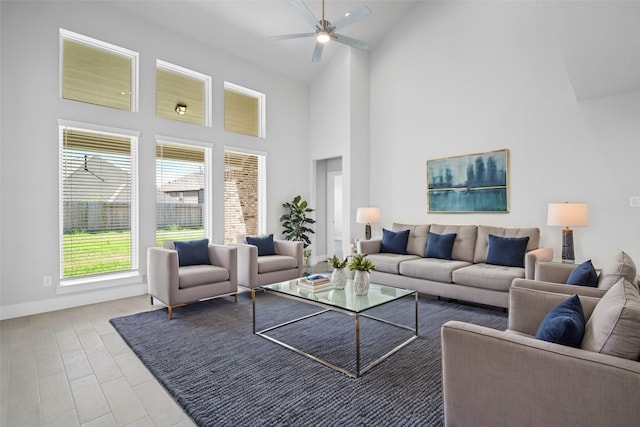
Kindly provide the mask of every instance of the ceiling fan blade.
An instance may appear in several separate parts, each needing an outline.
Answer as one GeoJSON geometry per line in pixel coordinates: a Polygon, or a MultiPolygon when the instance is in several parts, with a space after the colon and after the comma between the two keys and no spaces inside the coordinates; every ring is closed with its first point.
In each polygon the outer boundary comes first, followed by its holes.
{"type": "Polygon", "coordinates": [[[271,36],[268,38],[275,40],[282,40],[298,38],[302,38],[315,36],[315,33],[301,33],[299,34],[289,34],[283,35],[271,36]]]}
{"type": "Polygon", "coordinates": [[[332,24],[333,31],[337,31],[362,19],[370,15],[373,12],[364,4],[362,7],[338,20],[332,24]]]}
{"type": "Polygon", "coordinates": [[[302,0],[291,0],[290,2],[303,16],[309,23],[314,28],[319,24],[319,20],[316,18],[309,8],[304,4],[302,0]]]}
{"type": "Polygon", "coordinates": [[[319,42],[316,42],[316,43],[312,58],[312,62],[319,62],[321,59],[324,46],[324,44],[319,42]]]}
{"type": "Polygon", "coordinates": [[[340,43],[353,47],[363,50],[368,50],[368,45],[364,42],[345,36],[333,33],[335,34],[332,35],[332,39],[340,43]]]}

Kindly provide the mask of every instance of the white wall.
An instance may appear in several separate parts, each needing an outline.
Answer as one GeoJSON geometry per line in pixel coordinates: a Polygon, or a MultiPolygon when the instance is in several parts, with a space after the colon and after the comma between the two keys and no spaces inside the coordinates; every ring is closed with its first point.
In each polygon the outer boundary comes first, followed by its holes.
{"type": "Polygon", "coordinates": [[[310,179],[309,166],[305,160],[309,158],[308,86],[180,35],[166,28],[158,27],[99,2],[2,2],[1,6],[1,89],[2,93],[1,166],[1,269],[0,280],[1,317],[97,301],[143,291],[140,286],[126,291],[102,291],[72,296],[57,295],[55,287],[43,288],[43,276],[59,277],[58,215],[58,119],[66,119],[140,131],[139,151],[141,248],[140,253],[140,271],[146,271],[146,247],[154,245],[155,209],[155,135],[160,134],[214,143],[214,205],[213,209],[214,241],[220,243],[223,239],[223,153],[225,145],[267,152],[267,230],[279,235],[283,201],[291,200],[297,193],[309,198],[310,179]],[[132,113],[60,99],[58,92],[59,68],[59,31],[60,27],[130,49],[140,53],[140,112],[132,113]],[[213,79],[213,127],[208,128],[155,117],[155,63],[157,58],[210,75],[213,79]],[[225,80],[265,93],[267,98],[267,139],[262,139],[224,132],[223,127],[223,84],[225,80]]]}
{"type": "Polygon", "coordinates": [[[419,4],[371,54],[371,152],[370,197],[372,204],[381,206],[382,226],[389,227],[392,222],[418,223],[485,224],[508,226],[537,226],[541,228],[543,246],[552,246],[558,255],[561,249],[561,229],[546,226],[546,210],[548,202],[583,201],[589,204],[590,226],[574,230],[576,258],[592,258],[598,267],[621,248],[640,262],[640,209],[629,207],[629,196],[640,195],[638,160],[640,156],[640,91],[578,103],[543,11],[538,2],[424,2],[419,4]],[[506,214],[427,214],[426,195],[426,160],[495,150],[510,149],[510,212],[506,214]]]}

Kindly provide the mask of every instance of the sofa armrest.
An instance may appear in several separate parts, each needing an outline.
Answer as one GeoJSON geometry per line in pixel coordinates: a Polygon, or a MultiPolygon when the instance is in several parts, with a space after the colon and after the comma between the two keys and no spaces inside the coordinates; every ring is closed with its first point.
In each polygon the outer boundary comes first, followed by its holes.
{"type": "Polygon", "coordinates": [[[560,283],[547,282],[538,280],[530,280],[517,278],[512,281],[512,287],[518,287],[538,290],[568,295],[573,295],[577,294],[583,296],[588,296],[596,298],[602,298],[607,290],[599,288],[585,286],[571,285],[560,283]]]}
{"type": "Polygon", "coordinates": [[[640,414],[637,398],[640,394],[640,363],[629,360],[550,343],[515,334],[456,321],[449,321],[442,326],[443,396],[446,425],[507,426],[564,425],[596,426],[611,425],[626,426],[637,425],[640,414]]]}
{"type": "Polygon", "coordinates": [[[298,273],[298,277],[301,277],[303,275],[304,267],[304,246],[303,242],[299,241],[274,240],[274,247],[276,254],[281,255],[290,256],[296,258],[297,262],[298,273]]]}
{"type": "Polygon", "coordinates": [[[382,238],[374,238],[367,240],[361,240],[357,242],[357,252],[361,254],[369,254],[380,253],[382,238]]]}
{"type": "Polygon", "coordinates": [[[213,265],[225,268],[229,271],[229,279],[232,285],[233,286],[237,286],[237,273],[238,269],[237,252],[238,252],[237,247],[214,244],[210,244],[208,248],[209,252],[209,257],[212,264],[213,265]]]}
{"type": "Polygon", "coordinates": [[[258,254],[258,248],[254,245],[239,243],[232,243],[228,245],[237,248],[237,281],[240,285],[251,288],[257,285],[258,266],[257,262],[258,254]]]}
{"type": "Polygon", "coordinates": [[[177,296],[179,285],[179,278],[178,274],[179,264],[177,251],[169,249],[154,247],[147,248],[147,274],[148,290],[149,294],[166,304],[170,304],[177,296]]]}
{"type": "Polygon", "coordinates": [[[556,262],[539,262],[535,268],[534,280],[557,283],[566,283],[571,273],[577,265],[575,264],[568,264],[556,262]]]}
{"type": "Polygon", "coordinates": [[[553,256],[553,248],[539,248],[534,250],[530,251],[525,254],[525,278],[530,279],[534,279],[535,277],[536,265],[541,262],[546,261],[552,260],[553,256]]]}
{"type": "MultiPolygon", "coordinates": [[[[525,287],[521,287],[523,279],[514,279],[514,282],[509,290],[509,305],[508,328],[513,331],[535,336],[539,326],[544,318],[550,310],[569,297],[567,294],[542,291],[525,287]]],[[[596,297],[579,295],[586,320],[591,316],[593,310],[600,299],[596,297]]]]}

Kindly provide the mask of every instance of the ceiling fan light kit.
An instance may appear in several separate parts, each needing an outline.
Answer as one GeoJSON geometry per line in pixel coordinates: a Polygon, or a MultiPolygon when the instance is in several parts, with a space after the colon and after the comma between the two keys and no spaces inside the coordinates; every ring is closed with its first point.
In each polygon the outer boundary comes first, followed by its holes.
{"type": "Polygon", "coordinates": [[[271,37],[272,39],[279,40],[298,38],[315,37],[316,41],[316,45],[312,57],[312,62],[319,62],[321,58],[324,45],[331,40],[353,47],[363,50],[368,50],[367,44],[359,40],[338,34],[335,31],[352,24],[370,15],[373,12],[365,5],[353,12],[349,11],[341,18],[333,24],[325,19],[324,9],[326,1],[322,0],[322,19],[318,20],[302,0],[290,0],[290,2],[315,29],[314,33],[291,34],[271,37]]]}

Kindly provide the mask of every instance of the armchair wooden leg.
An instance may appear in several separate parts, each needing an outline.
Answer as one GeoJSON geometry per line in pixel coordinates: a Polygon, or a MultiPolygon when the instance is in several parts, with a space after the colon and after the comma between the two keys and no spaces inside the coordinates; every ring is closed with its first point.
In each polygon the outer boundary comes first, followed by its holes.
{"type": "Polygon", "coordinates": [[[171,320],[172,318],[172,312],[173,308],[172,306],[168,306],[168,320],[171,320]]]}
{"type": "Polygon", "coordinates": [[[238,303],[238,293],[237,293],[235,294],[234,295],[235,303],[238,303]]]}

